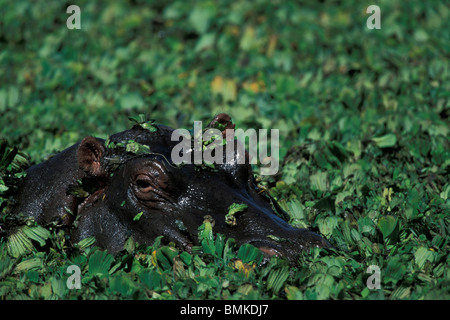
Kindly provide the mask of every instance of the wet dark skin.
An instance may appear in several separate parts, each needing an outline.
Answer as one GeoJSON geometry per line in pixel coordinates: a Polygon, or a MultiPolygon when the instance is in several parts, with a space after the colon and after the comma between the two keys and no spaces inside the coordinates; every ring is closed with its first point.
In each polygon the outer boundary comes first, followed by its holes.
{"type": "MultiPolygon", "coordinates": [[[[214,221],[214,232],[236,240],[237,244],[249,243],[259,248],[266,256],[277,255],[284,256],[293,262],[300,251],[312,247],[331,247],[327,241],[309,230],[295,228],[280,217],[287,216],[273,199],[257,187],[249,164],[237,164],[235,160],[240,157],[248,157],[247,153],[241,155],[235,146],[234,161],[222,164],[215,164],[214,169],[198,167],[192,164],[174,165],[171,161],[171,150],[179,141],[171,141],[172,128],[155,124],[156,131],[150,131],[136,124],[132,129],[112,135],[109,142],[118,143],[131,139],[142,145],[149,146],[151,152],[136,154],[117,147],[113,148],[106,146],[104,140],[90,137],[59,153],[47,161],[30,168],[18,196],[18,206],[15,212],[34,217],[40,223],[44,224],[56,219],[71,231],[71,242],[75,243],[87,237],[95,236],[97,245],[113,253],[122,250],[125,240],[131,235],[138,243],[151,244],[157,236],[164,236],[163,242],[175,242],[181,249],[190,251],[193,245],[198,245],[198,228],[208,214],[214,221]],[[230,204],[247,204],[247,209],[235,214],[236,222],[232,225],[225,220],[230,204]],[[87,193],[81,196],[70,192],[72,186],[77,186],[77,180],[82,180],[83,189],[88,189],[87,193]],[[77,228],[71,227],[76,216],[78,221],[77,228]],[[139,219],[133,219],[141,212],[139,219]]],[[[210,122],[209,127],[217,127],[218,122],[225,138],[225,130],[234,128],[230,116],[220,113],[210,122]]]]}

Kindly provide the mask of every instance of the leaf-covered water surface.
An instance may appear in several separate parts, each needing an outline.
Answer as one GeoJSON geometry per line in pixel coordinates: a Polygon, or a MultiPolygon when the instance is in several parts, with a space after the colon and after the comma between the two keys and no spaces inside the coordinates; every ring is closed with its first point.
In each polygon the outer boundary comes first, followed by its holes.
{"type": "MultiPolygon", "coordinates": [[[[359,1],[183,1],[175,0],[166,2],[124,1],[77,1],[81,11],[81,30],[66,28],[66,3],[57,1],[0,1],[0,133],[0,247],[0,299],[450,299],[449,236],[450,232],[449,185],[450,34],[448,30],[450,10],[445,1],[380,1],[381,29],[367,29],[367,3],[359,1]],[[319,232],[333,244],[334,250],[315,249],[301,253],[298,266],[290,266],[282,259],[274,257],[266,261],[252,245],[236,247],[234,240],[215,233],[213,225],[206,220],[199,228],[200,244],[189,253],[174,247],[161,245],[161,238],[148,248],[128,238],[123,252],[114,256],[95,247],[95,239],[89,238],[71,247],[66,234],[57,224],[39,226],[33,221],[11,215],[15,195],[26,168],[90,135],[104,138],[137,124],[153,133],[155,121],[176,128],[191,128],[195,119],[207,123],[219,112],[229,113],[237,127],[245,129],[280,129],[280,168],[278,174],[258,180],[258,187],[272,196],[289,215],[291,225],[319,232]],[[80,267],[81,289],[71,290],[66,284],[72,264],[80,267]],[[368,266],[380,267],[380,289],[368,288],[368,266]]],[[[124,141],[121,146],[134,153],[149,152],[133,141],[124,141]]],[[[245,208],[237,206],[226,219],[232,225],[245,208]]]]}

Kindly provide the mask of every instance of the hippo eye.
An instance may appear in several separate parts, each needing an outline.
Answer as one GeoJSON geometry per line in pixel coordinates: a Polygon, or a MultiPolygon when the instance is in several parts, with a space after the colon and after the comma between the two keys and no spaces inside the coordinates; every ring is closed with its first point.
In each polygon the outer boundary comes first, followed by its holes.
{"type": "Polygon", "coordinates": [[[138,163],[133,175],[133,179],[131,182],[131,186],[135,196],[146,205],[151,206],[155,203],[160,202],[174,202],[172,196],[174,193],[169,180],[170,177],[163,164],[153,159],[138,159],[142,162],[138,163]]]}
{"type": "Polygon", "coordinates": [[[151,183],[150,177],[146,175],[142,174],[141,174],[137,176],[136,180],[136,184],[140,191],[143,192],[148,192],[154,189],[151,183]]]}

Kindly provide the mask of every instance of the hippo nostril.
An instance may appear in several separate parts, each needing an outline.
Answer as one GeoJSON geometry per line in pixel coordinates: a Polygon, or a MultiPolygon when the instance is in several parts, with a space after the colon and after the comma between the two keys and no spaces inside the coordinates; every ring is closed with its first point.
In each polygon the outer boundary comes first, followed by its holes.
{"type": "Polygon", "coordinates": [[[280,257],[284,256],[283,250],[282,250],[281,246],[277,243],[271,242],[273,241],[262,239],[264,240],[252,240],[247,242],[249,243],[260,250],[266,257],[276,256],[280,257]]]}
{"type": "Polygon", "coordinates": [[[258,249],[264,253],[265,254],[269,256],[282,256],[282,254],[277,250],[273,248],[267,247],[259,247],[258,249]]]}

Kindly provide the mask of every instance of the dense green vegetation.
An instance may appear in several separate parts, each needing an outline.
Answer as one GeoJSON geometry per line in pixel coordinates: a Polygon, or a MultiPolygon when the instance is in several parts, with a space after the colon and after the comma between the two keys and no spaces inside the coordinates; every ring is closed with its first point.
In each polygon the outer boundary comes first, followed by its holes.
{"type": "Polygon", "coordinates": [[[169,1],[77,1],[81,9],[81,31],[66,28],[66,3],[59,1],[0,1],[0,138],[8,141],[0,146],[0,299],[109,299],[124,298],[185,299],[450,299],[449,141],[450,77],[450,9],[446,1],[376,1],[381,9],[381,30],[368,30],[366,8],[373,2],[357,1],[169,1]],[[213,233],[207,222],[199,228],[202,244],[193,255],[157,242],[148,249],[129,240],[123,252],[115,257],[94,247],[90,238],[73,248],[67,247],[65,234],[55,226],[18,226],[9,212],[13,194],[27,164],[37,163],[89,135],[105,138],[132,125],[128,119],[143,112],[165,125],[190,128],[195,120],[209,121],[216,112],[229,112],[238,128],[280,128],[280,174],[261,181],[290,215],[292,224],[322,233],[337,249],[304,251],[297,267],[290,267],[285,260],[274,258],[263,267],[255,267],[262,257],[259,251],[249,245],[234,249],[233,241],[213,233]],[[79,265],[83,278],[80,290],[69,290],[66,285],[68,265],[79,265]],[[380,266],[382,288],[373,291],[366,286],[369,265],[380,266]],[[12,248],[11,237],[21,240],[21,248],[12,248]]]}

